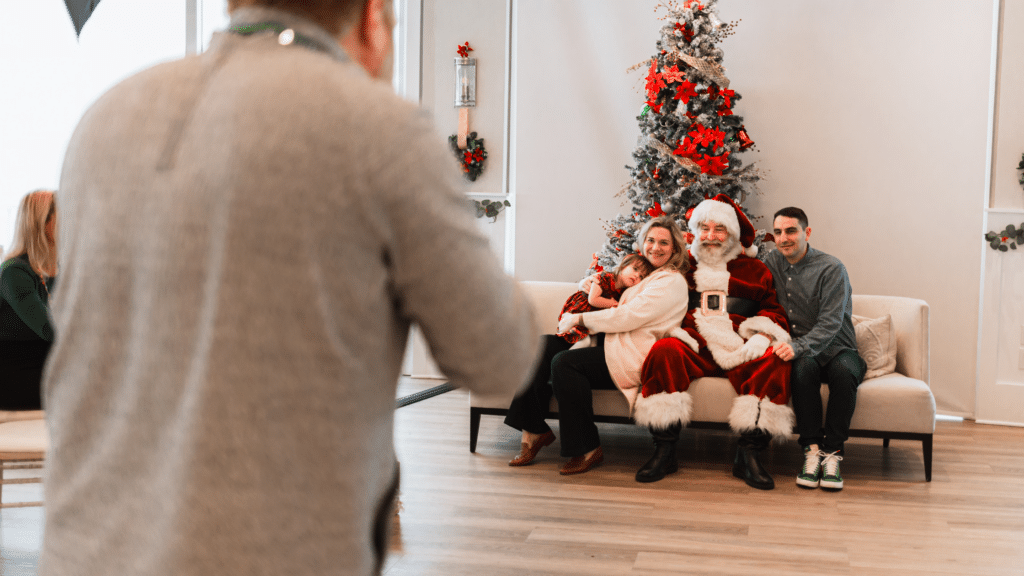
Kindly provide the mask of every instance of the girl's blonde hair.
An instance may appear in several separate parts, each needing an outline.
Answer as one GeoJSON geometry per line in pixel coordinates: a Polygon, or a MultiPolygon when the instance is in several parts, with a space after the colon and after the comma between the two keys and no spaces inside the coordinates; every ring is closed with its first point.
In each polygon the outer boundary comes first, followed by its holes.
{"type": "Polygon", "coordinates": [[[37,190],[27,194],[20,203],[15,226],[15,234],[11,248],[4,256],[4,260],[28,254],[29,265],[41,278],[51,278],[57,276],[57,263],[56,240],[51,241],[46,234],[46,225],[50,217],[55,217],[56,209],[54,192],[47,190],[37,190]]]}
{"type": "Polygon", "coordinates": [[[649,232],[653,228],[663,228],[669,231],[673,244],[673,253],[668,262],[661,268],[672,268],[685,275],[689,271],[690,264],[684,235],[674,219],[667,215],[663,215],[652,219],[642,227],[638,236],[638,250],[642,255],[644,243],[649,232]]]}

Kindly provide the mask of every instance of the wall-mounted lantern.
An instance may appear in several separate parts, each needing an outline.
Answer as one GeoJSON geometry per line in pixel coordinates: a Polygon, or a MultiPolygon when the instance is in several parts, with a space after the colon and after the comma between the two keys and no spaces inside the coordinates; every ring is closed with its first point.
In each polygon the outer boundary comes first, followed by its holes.
{"type": "Polygon", "coordinates": [[[455,107],[476,107],[476,59],[465,57],[454,57],[455,67],[455,96],[454,103],[455,107]]]}

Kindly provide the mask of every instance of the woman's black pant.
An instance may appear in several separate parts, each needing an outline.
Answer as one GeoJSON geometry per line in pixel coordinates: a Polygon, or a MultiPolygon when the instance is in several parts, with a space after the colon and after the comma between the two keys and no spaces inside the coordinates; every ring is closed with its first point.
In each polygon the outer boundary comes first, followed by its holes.
{"type": "Polygon", "coordinates": [[[41,382],[43,367],[52,343],[43,340],[33,341],[16,341],[2,340],[0,344],[0,410],[41,410],[41,382]]]}
{"type": "Polygon", "coordinates": [[[584,349],[569,350],[570,345],[561,338],[548,334],[544,337],[544,353],[530,386],[514,399],[505,420],[506,425],[540,435],[550,430],[544,419],[548,412],[550,399],[553,393],[558,401],[558,407],[561,441],[561,456],[566,457],[580,456],[598,447],[600,442],[594,418],[592,391],[598,389],[616,389],[607,367],[603,345],[584,349]]]}

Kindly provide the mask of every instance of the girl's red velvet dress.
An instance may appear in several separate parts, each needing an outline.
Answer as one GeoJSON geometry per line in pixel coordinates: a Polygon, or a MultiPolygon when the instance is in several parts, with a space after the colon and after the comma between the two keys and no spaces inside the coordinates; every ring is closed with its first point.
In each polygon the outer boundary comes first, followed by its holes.
{"type": "MultiPolygon", "coordinates": [[[[576,291],[565,303],[559,317],[559,322],[565,313],[582,313],[594,311],[600,309],[590,305],[588,292],[576,291]]],[[[616,275],[611,272],[606,272],[599,275],[597,280],[602,290],[602,297],[618,300],[621,296],[621,292],[616,287],[616,275]]],[[[589,331],[586,327],[575,326],[560,336],[570,344],[575,344],[589,335],[589,331]]]]}

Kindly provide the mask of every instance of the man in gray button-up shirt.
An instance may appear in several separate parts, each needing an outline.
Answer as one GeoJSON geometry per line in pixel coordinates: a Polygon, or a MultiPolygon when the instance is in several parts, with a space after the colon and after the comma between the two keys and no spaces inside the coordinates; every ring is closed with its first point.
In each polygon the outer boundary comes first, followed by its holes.
{"type": "Polygon", "coordinates": [[[780,209],[774,216],[773,229],[777,249],[766,256],[765,262],[771,271],[779,301],[786,310],[790,321],[791,342],[778,345],[774,351],[781,359],[792,361],[791,390],[800,444],[805,450],[805,466],[796,479],[799,486],[842,489],[843,483],[839,468],[856,401],[856,390],[866,371],[866,364],[858,354],[852,319],[852,289],[845,267],[837,258],[811,248],[808,243],[811,232],[804,210],[793,207],[780,209]],[[823,382],[829,386],[829,399],[823,428],[821,388],[823,382]]]}

